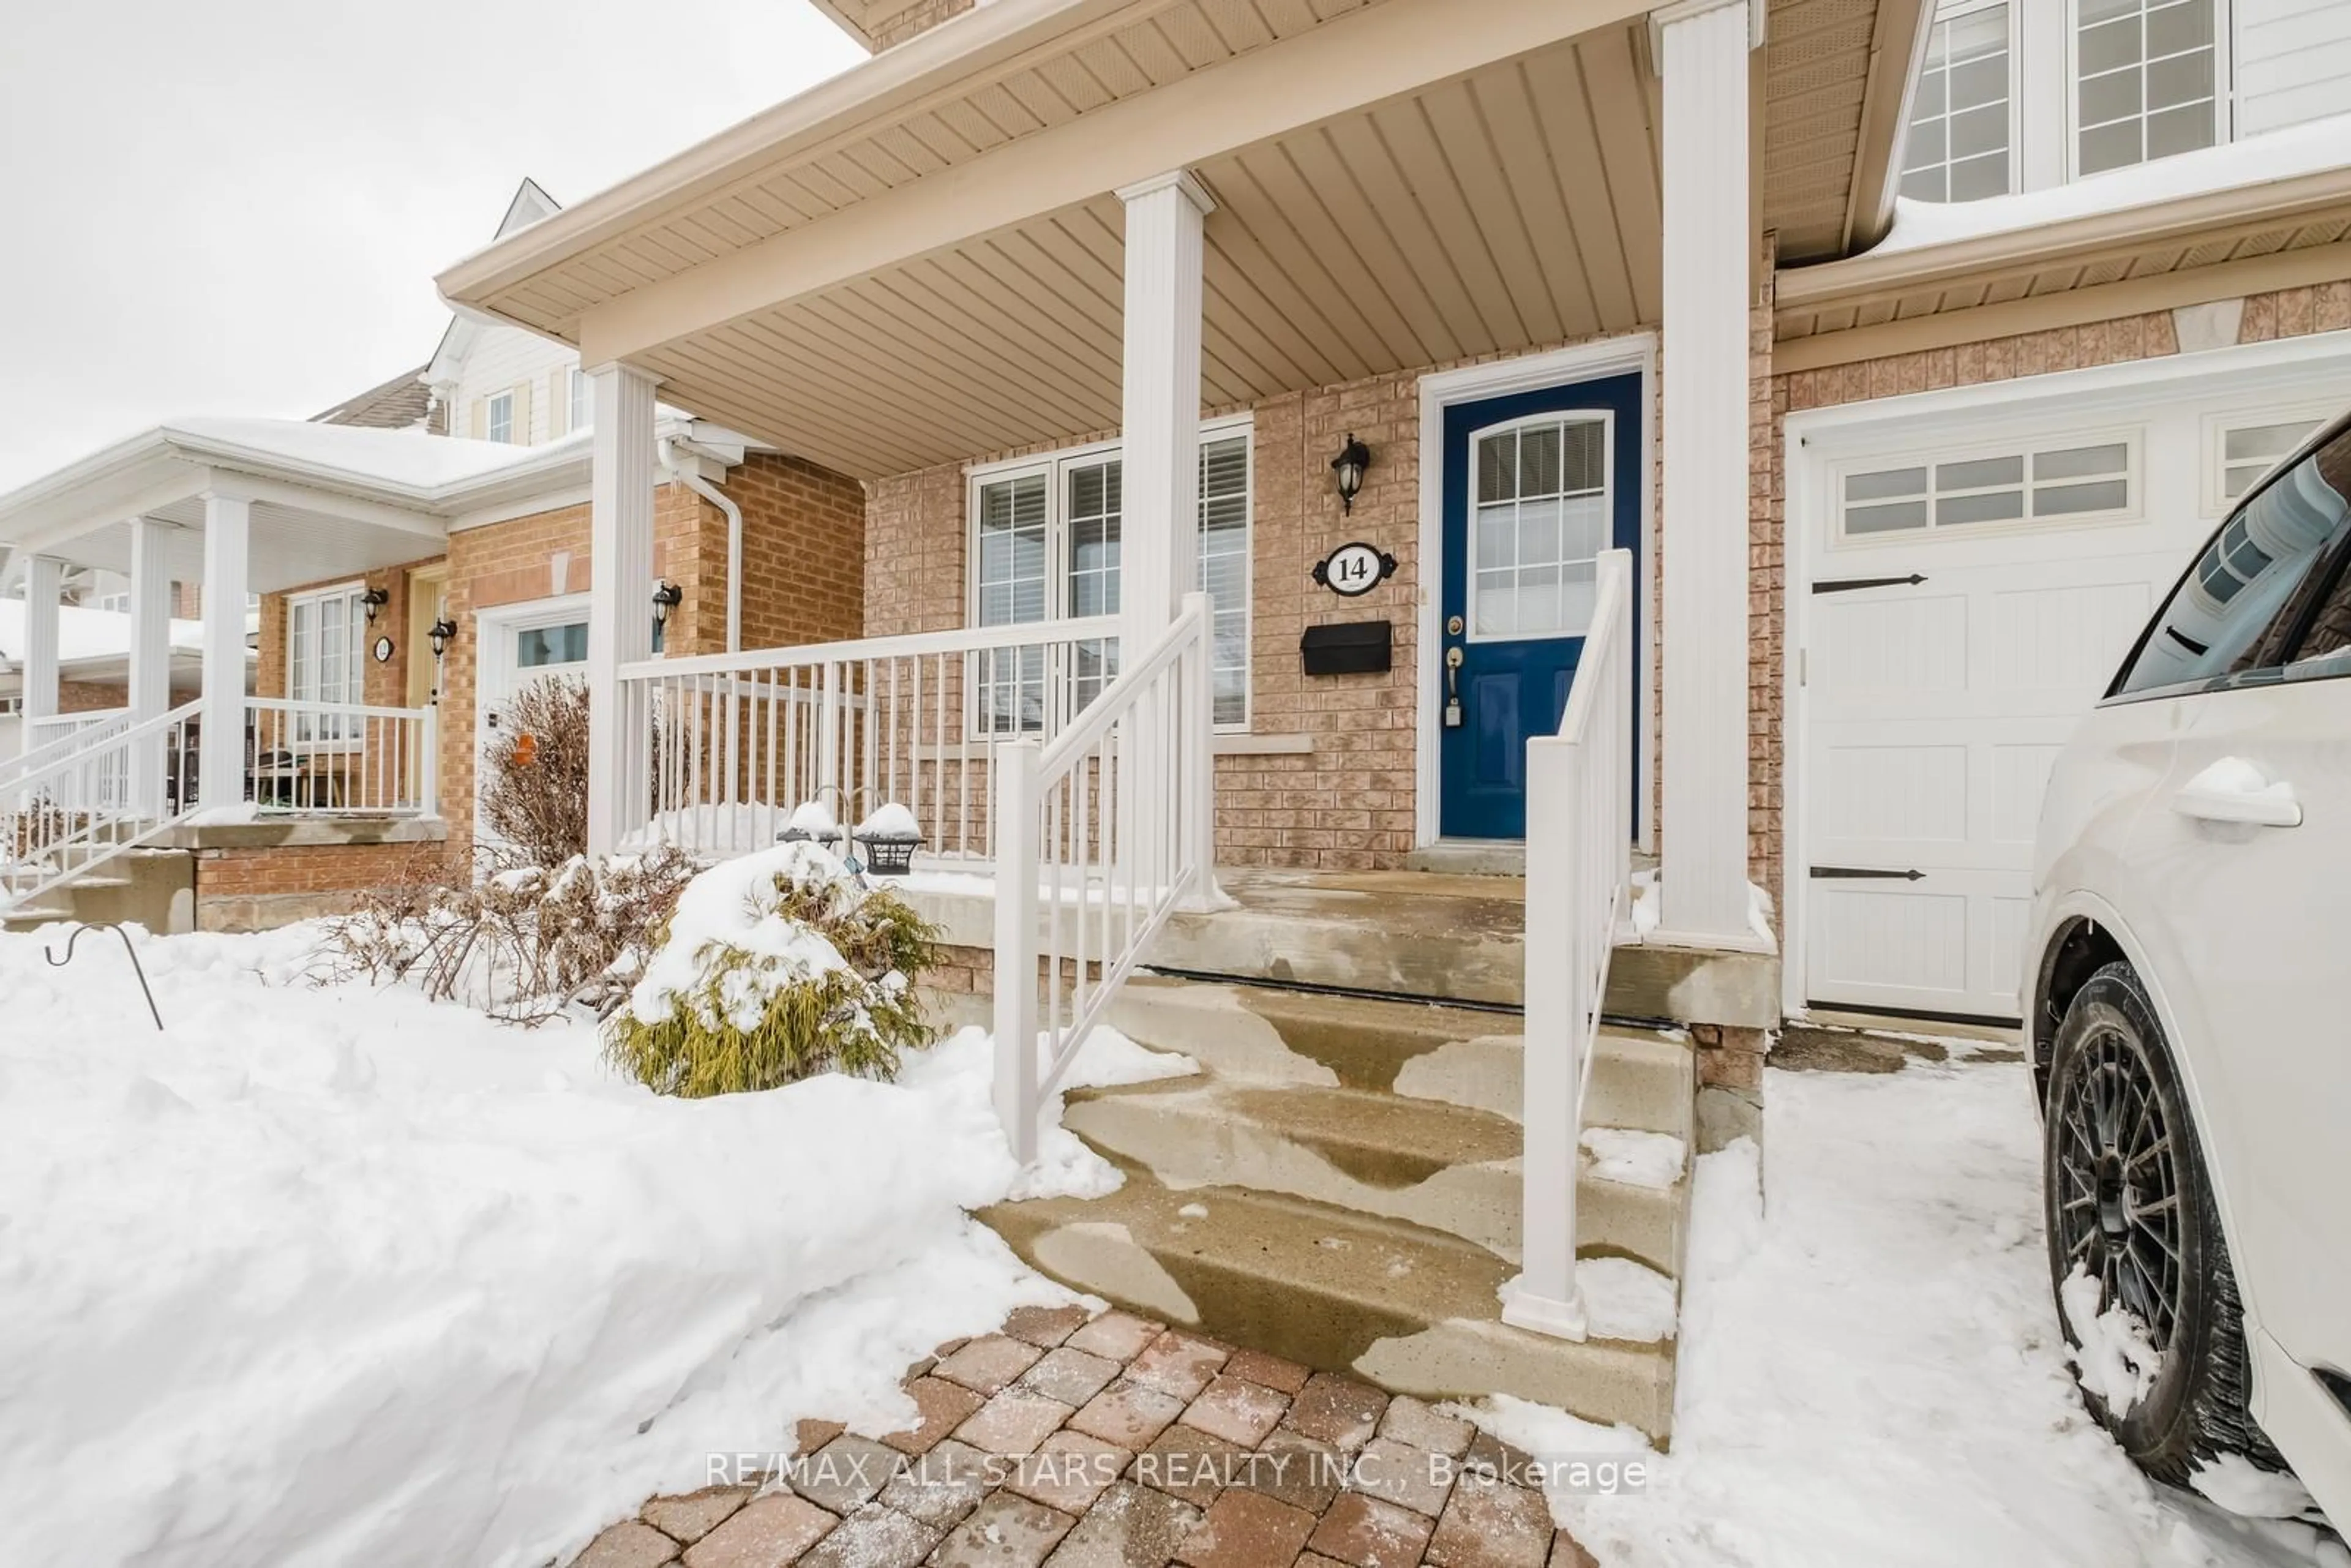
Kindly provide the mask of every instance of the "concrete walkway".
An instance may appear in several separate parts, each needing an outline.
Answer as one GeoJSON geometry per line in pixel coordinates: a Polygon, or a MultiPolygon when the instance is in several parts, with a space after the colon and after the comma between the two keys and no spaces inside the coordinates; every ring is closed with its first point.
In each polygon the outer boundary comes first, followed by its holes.
{"type": "Polygon", "coordinates": [[[803,1422],[789,1471],[647,1502],[638,1518],[607,1528],[571,1568],[1592,1568],[1593,1559],[1552,1522],[1524,1455],[1417,1401],[1174,1330],[1124,1312],[1031,1308],[1016,1312],[999,1333],[949,1344],[910,1372],[905,1386],[923,1415],[919,1426],[871,1441],[827,1423],[803,1422]]]}

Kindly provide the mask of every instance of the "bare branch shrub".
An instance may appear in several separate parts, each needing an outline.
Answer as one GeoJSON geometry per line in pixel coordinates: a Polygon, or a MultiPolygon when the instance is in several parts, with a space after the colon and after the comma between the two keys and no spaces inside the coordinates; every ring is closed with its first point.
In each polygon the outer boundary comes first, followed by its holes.
{"type": "Polygon", "coordinates": [[[526,685],[507,703],[498,730],[482,750],[479,788],[484,822],[504,844],[494,852],[494,861],[510,866],[557,867],[585,852],[589,771],[589,697],[584,681],[559,677],[526,685]]]}

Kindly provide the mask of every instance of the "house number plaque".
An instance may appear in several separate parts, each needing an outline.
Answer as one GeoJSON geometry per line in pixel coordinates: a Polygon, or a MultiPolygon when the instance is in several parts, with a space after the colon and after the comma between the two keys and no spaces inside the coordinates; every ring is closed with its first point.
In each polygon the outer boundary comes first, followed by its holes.
{"type": "Polygon", "coordinates": [[[1397,564],[1395,556],[1361,541],[1342,545],[1311,569],[1315,582],[1343,597],[1353,598],[1366,594],[1394,573],[1397,564]]]}

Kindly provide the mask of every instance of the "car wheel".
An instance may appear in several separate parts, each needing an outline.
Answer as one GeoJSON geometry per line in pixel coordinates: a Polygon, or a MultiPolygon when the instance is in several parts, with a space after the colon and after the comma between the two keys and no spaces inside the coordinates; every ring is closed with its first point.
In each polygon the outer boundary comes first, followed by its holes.
{"type": "Polygon", "coordinates": [[[2230,1451],[2269,1469],[2286,1468],[2248,1412],[2249,1375],[2240,1300],[2199,1141],[2170,1053],[2142,983],[2127,963],[2101,967],[2074,997],[2061,1025],[2051,1059],[2044,1132],[2044,1187],[2051,1269],[2066,1341],[2078,1350],[2083,1338],[2063,1299],[2065,1283],[2079,1270],[2099,1282],[2098,1309],[2126,1308],[2158,1354],[2154,1376],[2134,1400],[2113,1401],[2085,1383],[2084,1402],[2136,1463],[2158,1479],[2184,1487],[2199,1461],[2230,1451]]]}

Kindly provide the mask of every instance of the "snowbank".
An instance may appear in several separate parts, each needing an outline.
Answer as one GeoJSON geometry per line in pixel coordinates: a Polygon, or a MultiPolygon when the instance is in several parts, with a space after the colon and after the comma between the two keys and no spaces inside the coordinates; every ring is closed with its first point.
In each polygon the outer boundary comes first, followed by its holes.
{"type": "MultiPolygon", "coordinates": [[[[1603,1428],[1523,1401],[1495,1399],[1466,1413],[1541,1459],[1646,1463],[1646,1490],[1552,1489],[1554,1514],[1609,1568],[1976,1568],[1997,1563],[2069,1568],[2210,1568],[2218,1563],[2331,1563],[2306,1526],[2221,1517],[2194,1499],[2153,1490],[2084,1410],[2068,1371],[2040,1228],[2039,1135],[2026,1068],[2016,1064],[1914,1065],[1889,1076],[1771,1071],[1767,1089],[1770,1210],[1757,1198],[1762,1155],[1746,1140],[1697,1162],[1688,1271],[1682,1292],[1676,1428],[1670,1454],[1655,1455],[1631,1428],[1603,1428]]],[[[2276,1486],[2218,1469],[2198,1481],[2215,1496],[2284,1512],[2294,1499],[2276,1486]]]]}
{"type": "MultiPolygon", "coordinates": [[[[570,1552],[653,1492],[701,1485],[710,1452],[773,1452],[804,1416],[891,1428],[912,1417],[897,1377],[941,1339],[988,1330],[1016,1303],[1065,1299],[964,1213],[1008,1194],[1017,1176],[989,1107],[987,1038],[970,1030],[914,1061],[900,1085],[822,1077],[768,1093],[687,1101],[660,1098],[607,1074],[587,1027],[516,1030],[405,990],[312,989],[298,977],[315,930],[256,937],[181,936],[140,945],[169,1032],[154,1031],[115,951],[88,946],[68,970],[46,967],[37,938],[0,935],[0,1562],[71,1561],[195,1568],[384,1563],[529,1568],[570,1552]]],[[[1029,1189],[1098,1188],[1116,1175],[1053,1126],[1029,1189]]],[[[1080,1072],[1166,1070],[1112,1046],[1080,1072]]]]}

